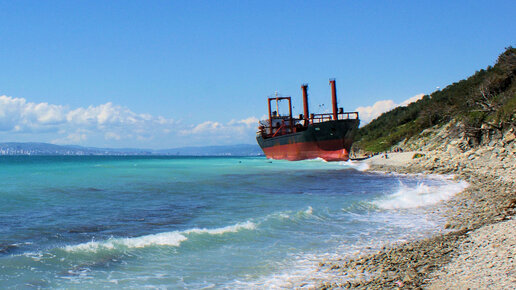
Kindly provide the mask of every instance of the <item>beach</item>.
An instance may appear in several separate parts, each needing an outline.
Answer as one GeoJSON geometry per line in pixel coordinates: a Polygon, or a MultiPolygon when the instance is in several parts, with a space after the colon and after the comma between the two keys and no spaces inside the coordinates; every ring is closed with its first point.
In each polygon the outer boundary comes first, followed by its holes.
{"type": "Polygon", "coordinates": [[[366,164],[369,171],[390,172],[404,174],[430,174],[453,175],[454,179],[466,181],[470,186],[449,200],[433,206],[433,210],[441,212],[447,219],[442,233],[422,240],[388,246],[378,252],[320,264],[321,271],[333,271],[336,279],[319,284],[318,288],[395,288],[408,289],[416,288],[439,289],[508,289],[516,287],[516,271],[514,258],[516,253],[516,222],[513,218],[516,201],[516,168],[514,142],[509,134],[509,138],[492,145],[463,151],[457,150],[458,146],[440,146],[446,150],[433,148],[427,151],[414,151],[395,153],[380,154],[359,162],[366,164]]]}

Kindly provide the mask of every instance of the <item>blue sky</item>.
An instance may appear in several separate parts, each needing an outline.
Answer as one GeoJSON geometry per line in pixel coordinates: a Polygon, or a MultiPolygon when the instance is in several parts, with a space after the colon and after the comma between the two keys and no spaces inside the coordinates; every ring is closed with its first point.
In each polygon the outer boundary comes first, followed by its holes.
{"type": "Polygon", "coordinates": [[[192,145],[217,145],[254,142],[256,120],[266,113],[266,97],[275,91],[294,97],[295,111],[301,112],[300,84],[309,83],[310,111],[319,111],[320,104],[330,105],[329,78],[336,78],[339,103],[347,111],[361,108],[365,122],[379,112],[396,106],[415,96],[428,93],[471,75],[477,70],[493,64],[505,47],[516,44],[515,1],[7,1],[1,1],[0,9],[0,141],[35,141],[93,146],[162,148],[192,145]]]}

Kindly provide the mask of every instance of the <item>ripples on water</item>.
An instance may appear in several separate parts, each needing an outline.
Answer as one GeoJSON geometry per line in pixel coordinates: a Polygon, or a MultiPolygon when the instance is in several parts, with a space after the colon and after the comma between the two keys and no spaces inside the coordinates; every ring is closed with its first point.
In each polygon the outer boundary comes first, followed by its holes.
{"type": "Polygon", "coordinates": [[[315,160],[295,162],[269,161],[263,158],[107,157],[1,157],[0,170],[0,287],[48,287],[79,288],[142,286],[199,288],[204,287],[231,288],[290,287],[308,276],[314,277],[324,275],[315,270],[319,261],[375,249],[386,243],[417,238],[438,231],[442,222],[441,218],[428,212],[425,206],[447,199],[467,185],[444,179],[361,172],[363,166],[345,162],[331,163],[315,160]]]}

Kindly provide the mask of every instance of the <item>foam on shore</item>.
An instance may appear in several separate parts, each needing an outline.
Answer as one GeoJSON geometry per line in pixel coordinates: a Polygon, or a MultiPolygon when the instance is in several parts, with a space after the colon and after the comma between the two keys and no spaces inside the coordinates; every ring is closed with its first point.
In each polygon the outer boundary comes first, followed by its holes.
{"type": "Polygon", "coordinates": [[[468,183],[464,181],[454,182],[443,178],[444,184],[432,185],[421,182],[414,186],[407,185],[400,181],[399,189],[394,193],[373,202],[373,204],[383,209],[401,209],[414,208],[437,204],[438,203],[449,199],[456,194],[468,187],[468,183]]]}

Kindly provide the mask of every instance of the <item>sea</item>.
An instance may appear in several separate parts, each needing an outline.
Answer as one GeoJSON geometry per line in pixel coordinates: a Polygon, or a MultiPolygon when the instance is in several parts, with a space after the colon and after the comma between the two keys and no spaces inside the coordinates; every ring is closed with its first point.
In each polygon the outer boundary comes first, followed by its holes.
{"type": "Polygon", "coordinates": [[[0,288],[64,288],[69,289],[130,288],[199,289],[278,289],[314,285],[332,273],[320,269],[319,263],[375,251],[385,246],[428,236],[442,231],[444,219],[436,204],[451,197],[467,187],[467,183],[454,181],[452,177],[390,174],[365,171],[367,164],[351,162],[327,162],[318,159],[292,162],[267,159],[263,157],[170,157],[68,156],[1,156],[0,161],[0,288]]]}

